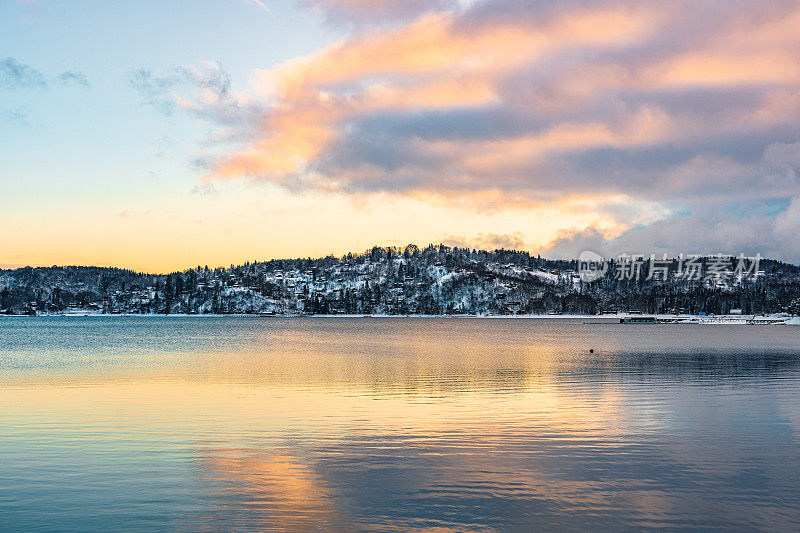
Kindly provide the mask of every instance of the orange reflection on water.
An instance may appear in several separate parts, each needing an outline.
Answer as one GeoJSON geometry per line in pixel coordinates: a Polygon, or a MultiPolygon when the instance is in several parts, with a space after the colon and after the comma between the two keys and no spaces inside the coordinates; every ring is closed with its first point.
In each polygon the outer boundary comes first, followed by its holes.
{"type": "Polygon", "coordinates": [[[248,524],[256,523],[273,530],[299,531],[320,530],[331,524],[342,524],[345,520],[341,510],[336,505],[333,492],[325,487],[313,468],[296,457],[283,452],[255,449],[210,448],[199,455],[199,462],[204,480],[209,480],[213,490],[232,493],[234,498],[217,498],[224,503],[201,521],[214,525],[214,517],[220,514],[227,515],[247,509],[248,524]]]}

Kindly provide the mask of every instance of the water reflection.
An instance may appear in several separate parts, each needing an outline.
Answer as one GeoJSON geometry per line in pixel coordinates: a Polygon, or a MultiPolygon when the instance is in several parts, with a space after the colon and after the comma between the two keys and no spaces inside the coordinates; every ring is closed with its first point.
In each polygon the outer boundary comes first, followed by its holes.
{"type": "Polygon", "coordinates": [[[187,530],[194,530],[199,526],[228,530],[232,527],[254,529],[277,529],[291,531],[323,530],[329,524],[343,525],[349,521],[336,503],[335,491],[326,486],[322,478],[311,465],[306,464],[299,458],[278,450],[266,450],[254,448],[234,449],[205,446],[198,451],[197,465],[204,483],[203,497],[214,503],[209,512],[183,519],[187,530]]]}
{"type": "Polygon", "coordinates": [[[794,529],[800,522],[796,469],[800,466],[800,385],[797,349],[800,332],[789,328],[647,327],[511,320],[410,320],[92,319],[70,321],[31,319],[0,322],[0,423],[7,430],[0,442],[0,514],[14,527],[29,529],[48,524],[54,529],[313,530],[524,530],[536,527],[572,529],[679,528],[696,527],[794,529]],[[675,346],[675,328],[681,328],[681,344],[675,346]]]}

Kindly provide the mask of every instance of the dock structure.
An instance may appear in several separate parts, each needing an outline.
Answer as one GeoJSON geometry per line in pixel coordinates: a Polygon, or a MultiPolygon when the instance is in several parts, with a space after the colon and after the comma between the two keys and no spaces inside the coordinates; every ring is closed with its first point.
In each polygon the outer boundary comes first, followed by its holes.
{"type": "Polygon", "coordinates": [[[774,325],[793,324],[793,322],[788,314],[776,314],[771,316],[755,315],[738,315],[734,314],[728,315],[695,316],[689,315],[678,316],[660,315],[644,315],[631,313],[620,317],[619,322],[623,324],[652,324],[656,323],[665,324],[721,324],[744,325],[774,325]]]}
{"type": "Polygon", "coordinates": [[[658,322],[655,316],[635,315],[631,315],[620,318],[620,323],[633,324],[654,324],[658,322]]]}

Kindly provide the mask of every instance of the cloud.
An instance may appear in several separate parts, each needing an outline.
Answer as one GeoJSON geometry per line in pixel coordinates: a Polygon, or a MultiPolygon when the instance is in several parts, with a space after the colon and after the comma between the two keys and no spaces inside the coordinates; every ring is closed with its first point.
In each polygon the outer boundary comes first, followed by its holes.
{"type": "Polygon", "coordinates": [[[562,230],[553,241],[544,247],[541,251],[546,257],[557,258],[567,258],[571,259],[576,258],[584,251],[593,251],[607,257],[609,256],[608,247],[608,241],[605,235],[598,229],[594,227],[589,227],[581,229],[562,230]]]}
{"type": "MultiPolygon", "coordinates": [[[[43,89],[49,86],[48,79],[43,73],[27,64],[22,63],[11,57],[0,60],[0,89],[38,88],[43,89]]],[[[57,82],[64,85],[75,84],[87,88],[91,86],[87,78],[83,73],[74,71],[65,71],[49,79],[50,82],[57,82]]]]}
{"type": "Polygon", "coordinates": [[[86,88],[90,88],[91,86],[90,82],[84,74],[80,72],[69,71],[65,71],[58,75],[56,78],[59,82],[65,85],[74,84],[86,88]]]}
{"type": "Polygon", "coordinates": [[[251,137],[253,124],[259,122],[264,112],[262,106],[258,103],[249,101],[242,96],[231,91],[231,78],[222,67],[213,61],[203,61],[198,65],[180,66],[161,76],[155,75],[151,70],[142,68],[132,71],[129,75],[129,83],[140,95],[142,104],[152,106],[161,113],[171,117],[177,110],[182,110],[196,118],[214,125],[216,129],[213,141],[245,141],[251,137]]]}
{"type": "Polygon", "coordinates": [[[129,76],[129,82],[133,88],[140,93],[143,104],[152,105],[161,112],[170,116],[174,111],[176,106],[174,97],[169,95],[178,85],[180,81],[177,76],[158,77],[154,76],[150,70],[141,68],[131,72],[129,76]]]}
{"type": "Polygon", "coordinates": [[[459,4],[456,0],[304,0],[305,4],[321,12],[332,22],[338,23],[347,22],[358,25],[408,21],[427,13],[457,8],[459,4]]]}
{"type": "Polygon", "coordinates": [[[772,234],[778,243],[790,250],[789,257],[796,261],[800,262],[800,230],[800,200],[800,196],[793,198],[788,208],[780,213],[775,219],[772,225],[772,234]]]}
{"type": "Polygon", "coordinates": [[[203,196],[216,196],[219,194],[217,190],[212,183],[199,183],[192,189],[190,193],[194,195],[203,196]]]}
{"type": "MultiPolygon", "coordinates": [[[[139,80],[176,106],[217,127],[218,151],[204,158],[208,180],[247,179],[272,183],[297,192],[310,190],[354,194],[386,193],[419,198],[490,199],[494,203],[557,204],[573,198],[595,198],[595,212],[608,216],[609,224],[596,230],[611,244],[643,244],[649,239],[671,243],[691,235],[694,223],[704,231],[694,237],[698,246],[719,243],[745,247],[758,244],[758,231],[737,233],[728,208],[749,200],[784,202],[783,212],[751,214],[750,222],[776,239],[769,245],[779,250],[779,234],[788,239],[796,208],[789,201],[800,194],[800,32],[800,1],[781,0],[754,3],[743,0],[621,2],[617,0],[484,0],[471,3],[338,0],[308,1],[327,15],[360,25],[350,36],[312,54],[252,72],[252,87],[235,92],[227,78],[223,88],[207,88],[190,76],[178,75],[183,81],[164,90],[158,79],[139,80]],[[614,204],[622,196],[652,205],[662,218],[641,224],[635,203],[614,204]],[[625,232],[607,233],[612,226],[625,232]]],[[[582,232],[559,237],[553,247],[597,240],[599,234],[582,232]]]]}
{"type": "Polygon", "coordinates": [[[441,238],[440,241],[447,246],[488,250],[503,249],[524,249],[526,245],[523,235],[518,232],[511,234],[495,234],[491,233],[487,234],[480,233],[472,238],[466,238],[462,236],[456,236],[448,235],[441,238]]]}
{"type": "Polygon", "coordinates": [[[594,251],[606,257],[614,257],[624,253],[649,255],[653,253],[659,256],[664,253],[673,256],[696,253],[718,253],[753,256],[759,254],[765,257],[777,257],[800,264],[800,195],[791,200],[789,206],[775,214],[750,207],[740,212],[731,212],[730,206],[716,205],[704,205],[702,211],[685,214],[677,214],[649,224],[636,225],[616,235],[593,227],[564,230],[551,242],[540,249],[543,255],[562,258],[575,258],[584,250],[594,251]]]}
{"type": "Polygon", "coordinates": [[[47,87],[47,83],[43,74],[39,71],[28,65],[19,62],[10,56],[0,61],[0,88],[9,89],[25,88],[34,87],[43,88],[47,87]]]}
{"type": "MultiPolygon", "coordinates": [[[[785,48],[799,41],[786,31],[779,19],[800,18],[796,11],[776,10],[759,22],[784,36],[755,46],[741,69],[728,68],[742,56],[731,48],[744,46],[747,38],[728,35],[755,13],[737,4],[723,20],[729,27],[697,26],[687,41],[669,42],[668,31],[686,26],[692,10],[673,9],[662,15],[644,5],[634,9],[608,2],[570,3],[556,10],[522,2],[526,9],[508,20],[500,3],[482,2],[474,10],[433,13],[401,27],[352,38],[309,56],[257,73],[265,105],[260,128],[247,145],[218,159],[215,172],[222,177],[248,176],[288,185],[350,191],[397,190],[446,192],[497,189],[536,195],[556,191],[569,194],[588,189],[649,194],[667,179],[662,195],[677,198],[708,192],[709,179],[697,183],[696,176],[711,167],[738,191],[747,177],[763,177],[765,161],[740,162],[742,144],[764,153],[772,143],[800,140],[799,122],[786,119],[800,115],[800,102],[795,93],[800,77],[785,48]],[[697,62],[712,65],[706,69],[694,68],[697,62]]],[[[776,182],[763,194],[790,193],[796,182],[776,182]]]]}

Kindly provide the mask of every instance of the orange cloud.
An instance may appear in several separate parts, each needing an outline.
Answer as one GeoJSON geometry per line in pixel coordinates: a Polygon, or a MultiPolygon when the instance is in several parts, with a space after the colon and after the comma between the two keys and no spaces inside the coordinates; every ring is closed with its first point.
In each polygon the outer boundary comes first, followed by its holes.
{"type": "Polygon", "coordinates": [[[315,158],[349,118],[371,112],[486,105],[497,100],[495,88],[498,76],[551,50],[564,46],[593,45],[620,43],[643,32],[651,23],[645,13],[615,8],[593,12],[575,12],[540,27],[529,27],[510,24],[492,25],[463,31],[452,13],[434,13],[404,27],[338,43],[314,55],[289,61],[271,71],[258,71],[259,93],[275,101],[263,122],[260,137],[245,148],[221,159],[215,170],[220,176],[227,177],[259,175],[280,183],[286,181],[286,175],[300,171],[315,158]]]}
{"type": "MultiPolygon", "coordinates": [[[[670,202],[786,197],[800,194],[800,186],[789,179],[800,172],[791,158],[766,160],[770,145],[800,141],[800,70],[799,3],[712,2],[705,4],[642,2],[628,7],[613,1],[559,5],[508,4],[486,0],[470,8],[422,9],[418,18],[392,26],[362,27],[352,36],[309,55],[254,72],[252,92],[234,95],[241,107],[256,102],[255,110],[235,137],[237,145],[213,158],[207,180],[246,178],[275,183],[290,190],[404,197],[437,205],[443,203],[495,212],[524,205],[557,210],[577,198],[597,198],[590,215],[601,227],[622,231],[641,218],[640,199],[651,213],[668,213],[670,202]],[[610,216],[604,211],[614,198],[626,198],[610,216]]],[[[196,114],[221,104],[212,84],[210,99],[195,98],[181,104],[196,114]]],[[[336,0],[324,4],[335,9],[368,10],[366,2],[336,0]]],[[[224,128],[236,127],[226,114],[224,128]]]]}

